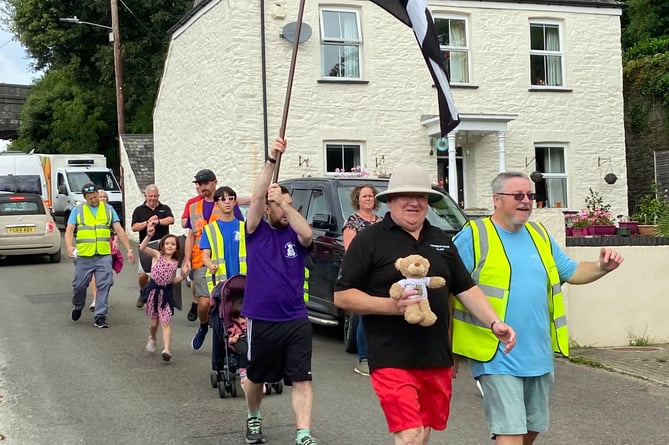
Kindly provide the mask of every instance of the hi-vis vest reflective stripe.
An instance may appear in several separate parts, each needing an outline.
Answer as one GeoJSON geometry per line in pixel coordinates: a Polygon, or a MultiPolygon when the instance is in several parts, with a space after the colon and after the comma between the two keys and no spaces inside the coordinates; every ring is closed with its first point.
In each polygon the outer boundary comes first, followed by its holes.
{"type": "Polygon", "coordinates": [[[203,213],[204,199],[201,199],[191,205],[189,212],[190,224],[194,237],[191,259],[191,268],[198,268],[203,266],[201,252],[199,248],[199,243],[202,233],[203,227],[212,222],[220,218],[221,213],[215,202],[209,220],[204,219],[203,213]]]}
{"type": "Polygon", "coordinates": [[[77,215],[76,219],[77,223],[76,245],[78,252],[78,256],[86,257],[90,257],[96,254],[103,255],[111,255],[110,237],[111,239],[112,211],[105,203],[100,202],[94,215],[91,208],[86,204],[82,204],[76,209],[77,215]]]}
{"type": "MultiPolygon", "coordinates": [[[[209,240],[212,261],[217,267],[215,278],[207,267],[205,275],[210,294],[215,286],[214,278],[220,282],[227,279],[227,274],[224,253],[224,239],[217,221],[204,226],[204,231],[209,240]]],[[[239,236],[240,236],[238,257],[239,255],[239,273],[244,276],[247,272],[245,234],[244,222],[239,220],[239,236]]]]}
{"type": "MultiPolygon", "coordinates": [[[[482,289],[501,320],[505,320],[508,302],[511,273],[509,261],[494,225],[490,218],[470,221],[468,224],[472,230],[474,253],[474,270],[472,274],[473,279],[482,289]]],[[[548,278],[547,290],[549,311],[551,320],[550,330],[553,350],[568,357],[569,351],[565,311],[558,271],[552,255],[552,248],[548,233],[542,225],[534,222],[528,222],[525,226],[539,254],[548,278]]],[[[488,362],[495,356],[499,342],[488,326],[482,324],[455,298],[453,328],[453,353],[461,355],[482,362],[488,362]]]]}
{"type": "Polygon", "coordinates": [[[305,269],[305,277],[303,285],[303,298],[305,302],[309,302],[309,278],[310,274],[309,269],[305,266],[304,271],[305,269]]]}

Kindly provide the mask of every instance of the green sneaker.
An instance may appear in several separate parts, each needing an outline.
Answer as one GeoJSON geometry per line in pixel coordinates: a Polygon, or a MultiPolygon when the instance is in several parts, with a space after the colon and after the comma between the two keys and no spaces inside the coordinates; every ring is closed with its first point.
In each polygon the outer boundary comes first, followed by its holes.
{"type": "Polygon", "coordinates": [[[359,364],[354,367],[354,371],[359,374],[365,376],[369,376],[370,372],[368,362],[366,359],[364,359],[358,363],[359,364]]]}
{"type": "Polygon", "coordinates": [[[302,437],[302,439],[298,441],[296,439],[296,445],[317,445],[317,443],[315,439],[311,436],[310,435],[308,436],[302,437]]]}
{"type": "Polygon", "coordinates": [[[265,439],[262,430],[262,420],[257,417],[251,417],[247,419],[247,428],[245,438],[246,444],[260,444],[265,443],[265,439]]]}

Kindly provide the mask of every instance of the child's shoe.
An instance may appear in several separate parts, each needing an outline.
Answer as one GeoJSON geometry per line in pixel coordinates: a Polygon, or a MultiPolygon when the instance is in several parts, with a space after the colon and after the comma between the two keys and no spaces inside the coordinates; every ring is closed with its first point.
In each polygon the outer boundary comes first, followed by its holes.
{"type": "Polygon", "coordinates": [[[152,339],[154,338],[149,337],[147,342],[146,344],[146,348],[147,352],[153,353],[155,352],[156,340],[152,339]]]}

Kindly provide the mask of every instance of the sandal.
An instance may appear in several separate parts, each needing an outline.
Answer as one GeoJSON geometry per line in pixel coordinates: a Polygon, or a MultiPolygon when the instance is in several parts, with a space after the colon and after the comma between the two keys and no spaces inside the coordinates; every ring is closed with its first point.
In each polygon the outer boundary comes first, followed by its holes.
{"type": "Polygon", "coordinates": [[[172,357],[170,352],[166,350],[163,350],[162,353],[162,357],[163,361],[168,362],[171,360],[171,356],[172,357]]]}

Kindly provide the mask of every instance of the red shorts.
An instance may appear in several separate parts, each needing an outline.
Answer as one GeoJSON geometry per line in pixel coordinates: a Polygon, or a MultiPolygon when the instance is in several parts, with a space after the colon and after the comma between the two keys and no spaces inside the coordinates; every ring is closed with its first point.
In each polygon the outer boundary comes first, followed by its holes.
{"type": "Polygon", "coordinates": [[[386,418],[390,433],[395,433],[409,429],[421,427],[429,427],[435,430],[445,430],[449,415],[452,390],[452,370],[449,366],[440,368],[412,369],[385,368],[375,369],[371,374],[371,383],[378,397],[386,418]]]}

